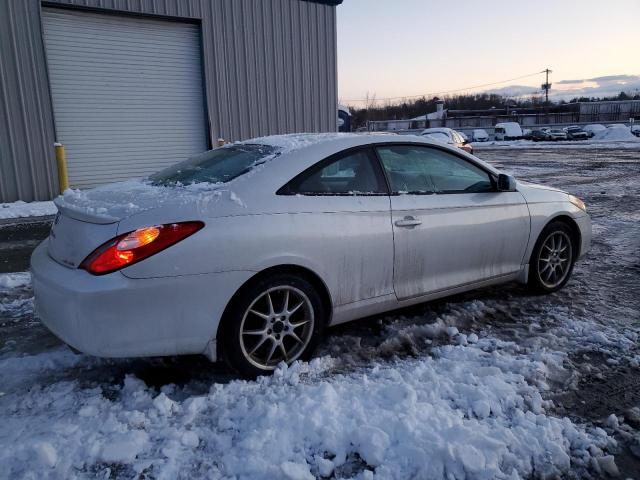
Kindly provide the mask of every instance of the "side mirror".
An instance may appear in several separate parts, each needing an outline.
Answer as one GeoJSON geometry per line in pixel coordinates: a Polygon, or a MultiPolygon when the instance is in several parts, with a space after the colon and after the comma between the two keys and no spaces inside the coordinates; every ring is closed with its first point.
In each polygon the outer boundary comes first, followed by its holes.
{"type": "Polygon", "coordinates": [[[498,175],[497,186],[498,191],[509,192],[516,191],[516,182],[515,178],[509,175],[502,173],[498,175]]]}

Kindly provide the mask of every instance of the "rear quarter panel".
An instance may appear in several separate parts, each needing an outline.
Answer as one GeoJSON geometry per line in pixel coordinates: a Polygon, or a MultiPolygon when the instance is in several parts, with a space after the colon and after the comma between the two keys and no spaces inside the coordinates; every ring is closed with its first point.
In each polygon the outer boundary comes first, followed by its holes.
{"type": "Polygon", "coordinates": [[[307,268],[317,274],[329,289],[334,306],[393,293],[393,242],[388,197],[319,197],[275,196],[274,204],[269,209],[279,213],[244,214],[205,219],[205,228],[181,242],[141,262],[123,270],[123,274],[131,278],[146,278],[237,271],[259,272],[269,267],[281,265],[295,265],[307,268]],[[367,209],[360,202],[373,202],[374,208],[368,203],[367,209]],[[351,211],[345,211],[345,204],[352,205],[351,211]]]}

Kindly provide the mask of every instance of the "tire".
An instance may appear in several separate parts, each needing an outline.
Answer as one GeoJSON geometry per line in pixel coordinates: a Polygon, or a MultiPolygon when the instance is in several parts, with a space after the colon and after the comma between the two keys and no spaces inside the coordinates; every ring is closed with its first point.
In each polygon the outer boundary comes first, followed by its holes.
{"type": "Polygon", "coordinates": [[[234,370],[243,376],[251,378],[272,373],[281,361],[289,364],[296,360],[309,360],[322,337],[326,322],[326,316],[320,295],[311,283],[301,276],[289,274],[275,274],[259,280],[243,289],[234,300],[223,319],[218,344],[221,348],[223,360],[234,370]]]}
{"type": "Polygon", "coordinates": [[[560,290],[568,281],[571,276],[575,262],[577,250],[572,230],[564,222],[552,222],[543,229],[534,247],[529,264],[529,271],[528,286],[531,291],[542,294],[548,294],[560,290]]]}

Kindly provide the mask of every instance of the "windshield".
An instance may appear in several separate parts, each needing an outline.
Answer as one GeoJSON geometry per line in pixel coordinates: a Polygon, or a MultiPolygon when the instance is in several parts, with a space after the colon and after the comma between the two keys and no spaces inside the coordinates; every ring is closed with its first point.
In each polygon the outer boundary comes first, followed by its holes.
{"type": "Polygon", "coordinates": [[[263,145],[241,144],[215,149],[193,157],[153,174],[150,178],[153,183],[161,185],[203,183],[225,183],[248,172],[256,166],[263,163],[269,158],[278,154],[278,150],[274,147],[263,145]]]}

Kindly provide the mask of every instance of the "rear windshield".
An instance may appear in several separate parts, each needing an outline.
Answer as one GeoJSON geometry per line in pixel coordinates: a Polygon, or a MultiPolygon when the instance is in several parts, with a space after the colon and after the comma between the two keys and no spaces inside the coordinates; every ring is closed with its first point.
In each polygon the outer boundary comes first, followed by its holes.
{"type": "Polygon", "coordinates": [[[214,149],[188,159],[151,175],[150,179],[155,184],[162,185],[204,183],[225,183],[244,174],[278,154],[278,148],[262,145],[243,144],[214,149]]]}
{"type": "Polygon", "coordinates": [[[450,139],[448,135],[446,133],[440,132],[429,132],[422,135],[432,139],[442,142],[448,143],[450,139]]]}

